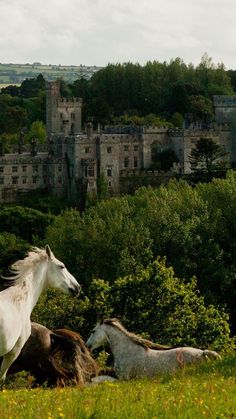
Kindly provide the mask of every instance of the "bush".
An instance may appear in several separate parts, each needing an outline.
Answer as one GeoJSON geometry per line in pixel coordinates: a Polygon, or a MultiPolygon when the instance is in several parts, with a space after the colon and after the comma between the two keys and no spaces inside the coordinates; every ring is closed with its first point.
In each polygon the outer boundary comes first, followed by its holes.
{"type": "Polygon", "coordinates": [[[161,343],[180,346],[185,345],[197,346],[203,348],[209,347],[218,351],[227,351],[232,349],[233,343],[230,337],[230,332],[228,320],[228,316],[223,310],[219,310],[212,305],[206,306],[203,297],[199,295],[196,285],[196,281],[193,277],[187,282],[176,277],[172,268],[165,267],[165,259],[161,260],[160,259],[155,261],[136,275],[132,275],[117,279],[111,289],[110,302],[113,309],[113,314],[123,320],[128,329],[140,333],[144,333],[153,340],[161,343]]]}

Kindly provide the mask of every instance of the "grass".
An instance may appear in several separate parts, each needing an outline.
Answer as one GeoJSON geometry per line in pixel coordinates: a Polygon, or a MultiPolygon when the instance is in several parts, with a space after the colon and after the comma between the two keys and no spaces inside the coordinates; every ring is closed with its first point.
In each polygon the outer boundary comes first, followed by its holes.
{"type": "Polygon", "coordinates": [[[20,83],[27,78],[36,78],[39,74],[43,74],[44,78],[53,80],[61,77],[68,81],[73,81],[77,79],[82,76],[90,78],[95,71],[99,70],[99,67],[93,66],[73,66],[53,65],[21,64],[0,64],[0,80],[2,84],[11,84],[20,83]]]}
{"type": "Polygon", "coordinates": [[[152,380],[143,380],[124,382],[106,383],[80,389],[76,388],[53,389],[15,390],[4,389],[0,394],[0,417],[7,419],[13,418],[22,419],[29,419],[34,418],[41,419],[55,419],[64,418],[75,419],[92,418],[113,419],[140,418],[144,419],[155,418],[195,419],[210,418],[236,418],[236,356],[219,361],[180,371],[173,376],[166,376],[152,380]]]}
{"type": "Polygon", "coordinates": [[[21,85],[18,83],[0,83],[0,89],[3,88],[4,88],[10,85],[19,86],[21,85]]]}

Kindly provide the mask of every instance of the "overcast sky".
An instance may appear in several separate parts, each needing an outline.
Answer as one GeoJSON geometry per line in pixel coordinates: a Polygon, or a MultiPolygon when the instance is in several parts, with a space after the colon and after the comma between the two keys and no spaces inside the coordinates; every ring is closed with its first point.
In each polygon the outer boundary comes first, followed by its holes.
{"type": "Polygon", "coordinates": [[[200,61],[202,56],[205,52],[212,58],[214,63],[223,62],[227,68],[236,69],[236,0],[40,0],[0,0],[0,63],[26,63],[39,62],[43,64],[88,65],[104,66],[109,63],[125,62],[129,61],[144,64],[149,60],[168,61],[172,58],[179,57],[187,64],[191,62],[196,66],[200,61]]]}

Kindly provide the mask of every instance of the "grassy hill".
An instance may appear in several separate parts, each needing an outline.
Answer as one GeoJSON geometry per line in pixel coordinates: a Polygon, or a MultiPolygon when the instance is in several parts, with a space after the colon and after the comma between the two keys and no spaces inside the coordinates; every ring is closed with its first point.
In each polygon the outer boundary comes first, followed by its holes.
{"type": "Polygon", "coordinates": [[[58,78],[62,78],[66,81],[73,82],[73,81],[82,77],[88,79],[97,71],[102,68],[95,66],[86,66],[82,65],[78,66],[48,65],[41,65],[40,63],[26,64],[4,64],[0,63],[0,83],[1,87],[11,84],[19,84],[27,78],[34,78],[41,74],[43,75],[46,80],[55,80],[58,78]]]}

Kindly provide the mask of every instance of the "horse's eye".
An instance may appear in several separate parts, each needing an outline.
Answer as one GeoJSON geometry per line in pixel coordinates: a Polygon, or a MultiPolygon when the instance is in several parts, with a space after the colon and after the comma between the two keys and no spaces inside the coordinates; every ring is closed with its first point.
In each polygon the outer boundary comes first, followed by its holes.
{"type": "Polygon", "coordinates": [[[63,269],[66,267],[64,265],[60,265],[60,268],[63,269]]]}

